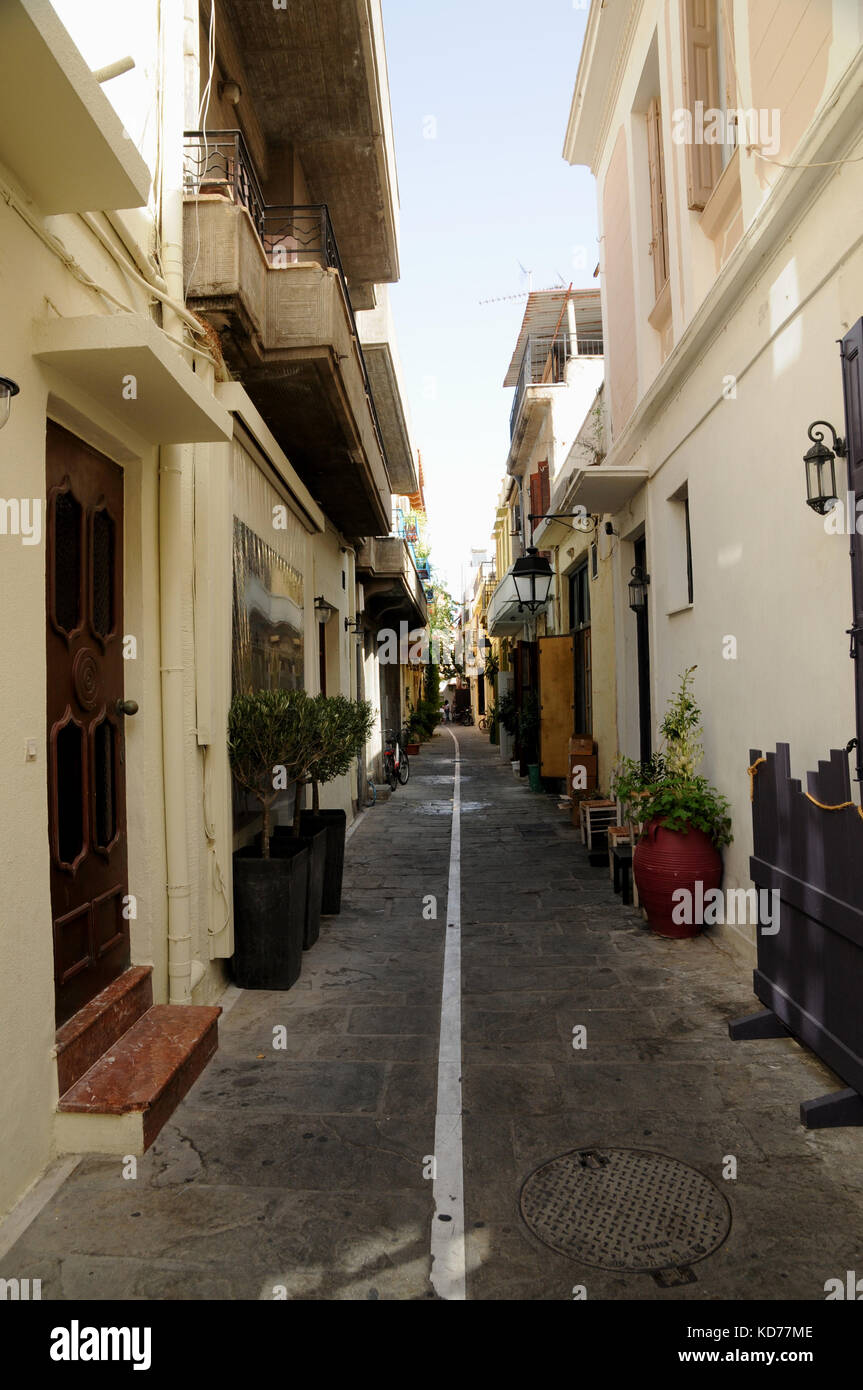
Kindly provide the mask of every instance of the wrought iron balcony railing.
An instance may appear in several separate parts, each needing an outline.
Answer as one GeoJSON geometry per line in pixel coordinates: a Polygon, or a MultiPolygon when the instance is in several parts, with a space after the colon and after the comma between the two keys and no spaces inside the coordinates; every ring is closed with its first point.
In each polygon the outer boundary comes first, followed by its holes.
{"type": "Polygon", "coordinates": [[[603,339],[581,338],[566,331],[553,336],[530,336],[526,342],[510,418],[510,435],[514,435],[526,390],[532,385],[565,383],[567,364],[573,357],[603,356],[603,339]]]}
{"type": "Polygon", "coordinates": [[[388,472],[388,460],[348,287],[327,205],[272,205],[265,202],[260,182],[242,132],[234,131],[186,131],[184,139],[184,191],[186,196],[215,195],[223,197],[246,209],[270,267],[277,270],[286,270],[295,265],[315,263],[338,272],[343,291],[374,430],[388,472]]]}

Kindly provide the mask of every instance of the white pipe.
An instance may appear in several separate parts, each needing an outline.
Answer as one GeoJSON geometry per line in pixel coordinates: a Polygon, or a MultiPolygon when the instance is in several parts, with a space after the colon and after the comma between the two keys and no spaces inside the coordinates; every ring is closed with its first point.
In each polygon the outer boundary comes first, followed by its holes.
{"type": "MultiPolygon", "coordinates": [[[[187,838],[186,734],[185,725],[181,578],[189,561],[182,526],[183,489],[189,462],[189,445],[165,445],[160,448],[159,539],[163,773],[167,875],[169,1003],[186,1004],[192,1000],[192,967],[191,887],[187,838]]],[[[168,297],[163,298],[162,325],[168,334],[181,335],[185,314],[178,311],[183,299],[183,212],[182,171],[184,116],[184,0],[160,0],[163,47],[161,70],[162,94],[161,149],[161,239],[162,261],[168,297]]]]}
{"type": "Polygon", "coordinates": [[[95,70],[92,75],[100,85],[135,68],[135,61],[131,56],[127,56],[103,67],[95,70]]]}

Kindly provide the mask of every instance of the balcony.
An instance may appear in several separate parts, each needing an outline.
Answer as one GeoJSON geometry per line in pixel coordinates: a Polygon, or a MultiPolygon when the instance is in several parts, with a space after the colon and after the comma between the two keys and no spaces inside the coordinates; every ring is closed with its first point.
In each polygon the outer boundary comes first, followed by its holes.
{"type": "Polygon", "coordinates": [[[380,626],[396,627],[400,621],[407,621],[410,630],[424,627],[429,619],[425,592],[406,541],[397,535],[367,539],[358,550],[356,565],[358,578],[363,584],[366,616],[380,626]]]}
{"type": "MultiPolygon", "coordinates": [[[[522,357],[510,419],[510,437],[514,439],[529,388],[564,385],[568,383],[567,367],[572,359],[581,357],[598,358],[603,357],[603,342],[601,338],[584,338],[564,331],[553,336],[532,336],[527,339],[522,357]]],[[[547,397],[547,393],[535,393],[539,396],[547,397]]]]}
{"type": "Polygon", "coordinates": [[[189,307],[206,318],[217,331],[227,364],[242,383],[300,476],[337,526],[348,536],[375,535],[389,527],[391,485],[384,442],[343,268],[327,206],[268,206],[240,131],[186,134],[184,250],[189,307]]]}

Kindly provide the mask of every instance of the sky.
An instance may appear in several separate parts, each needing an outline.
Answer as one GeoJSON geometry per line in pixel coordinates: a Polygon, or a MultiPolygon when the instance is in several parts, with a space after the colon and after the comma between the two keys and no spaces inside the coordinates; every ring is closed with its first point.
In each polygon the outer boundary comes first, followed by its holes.
{"type": "Polygon", "coordinates": [[[502,387],[526,305],[525,297],[530,270],[534,290],[553,286],[598,287],[592,275],[598,260],[595,181],[588,170],[567,165],[562,150],[587,14],[582,0],[382,0],[401,204],[401,283],[390,288],[415,444],[422,454],[433,563],[443,573],[449,590],[459,597],[467,580],[472,546],[490,550],[496,502],[507,461],[512,390],[502,387]]]}

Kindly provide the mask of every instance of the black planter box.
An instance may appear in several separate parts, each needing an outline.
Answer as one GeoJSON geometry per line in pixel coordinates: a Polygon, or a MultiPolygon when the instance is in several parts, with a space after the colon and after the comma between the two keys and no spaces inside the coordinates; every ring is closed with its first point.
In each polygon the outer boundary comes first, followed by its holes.
{"type": "Polygon", "coordinates": [[[319,939],[327,855],[327,837],[326,826],[322,824],[315,827],[301,826],[301,835],[297,838],[293,837],[290,826],[277,826],[271,841],[271,855],[278,858],[288,849],[298,844],[306,847],[309,853],[309,860],[303,950],[309,950],[319,939]]]}
{"type": "Polygon", "coordinates": [[[346,815],[345,810],[324,810],[316,812],[308,811],[302,813],[301,828],[305,836],[322,827],[326,829],[326,856],[321,913],[326,916],[340,914],[345,855],[346,815]]]}
{"type": "Polygon", "coordinates": [[[309,852],[305,844],[294,842],[290,852],[265,860],[260,857],[259,849],[251,846],[236,852],[233,859],[233,886],[235,946],[231,969],[234,982],[241,988],[257,990],[289,990],[301,974],[308,887],[309,852]]]}

